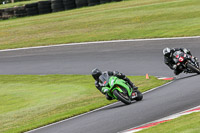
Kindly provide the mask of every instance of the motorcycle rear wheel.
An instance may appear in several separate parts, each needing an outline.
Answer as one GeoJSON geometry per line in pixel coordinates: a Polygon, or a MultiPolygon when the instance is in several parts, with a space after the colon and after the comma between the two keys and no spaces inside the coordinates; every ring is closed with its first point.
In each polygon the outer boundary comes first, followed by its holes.
{"type": "Polygon", "coordinates": [[[193,71],[194,72],[198,74],[200,74],[200,69],[196,68],[196,67],[189,63],[187,63],[187,67],[193,71]]]}
{"type": "MultiPolygon", "coordinates": [[[[113,93],[117,98],[118,100],[126,104],[127,105],[131,104],[131,102],[130,98],[127,98],[121,94],[118,90],[114,90],[113,93]]],[[[127,97],[128,97],[128,96],[127,95],[127,97]]]]}
{"type": "Polygon", "coordinates": [[[137,101],[141,101],[143,98],[143,94],[138,90],[137,89],[137,94],[138,96],[134,99],[137,101]]]}

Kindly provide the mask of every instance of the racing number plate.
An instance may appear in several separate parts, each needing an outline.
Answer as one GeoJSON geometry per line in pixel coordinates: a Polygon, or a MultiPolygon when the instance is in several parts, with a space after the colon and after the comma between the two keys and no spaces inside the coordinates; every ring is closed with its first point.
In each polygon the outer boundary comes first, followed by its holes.
{"type": "Polygon", "coordinates": [[[132,94],[132,99],[137,97],[137,93],[135,92],[133,93],[132,94]]]}

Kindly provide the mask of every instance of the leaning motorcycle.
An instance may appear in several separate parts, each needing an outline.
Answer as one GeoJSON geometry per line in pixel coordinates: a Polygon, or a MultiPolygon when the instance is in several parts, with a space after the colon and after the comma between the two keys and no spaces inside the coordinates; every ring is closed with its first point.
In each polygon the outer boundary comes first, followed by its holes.
{"type": "Polygon", "coordinates": [[[100,83],[102,87],[102,92],[107,94],[114,99],[116,99],[128,105],[129,104],[131,104],[133,100],[140,101],[143,99],[143,94],[138,90],[133,90],[127,82],[115,76],[110,76],[106,73],[103,73],[99,78],[100,83]]]}
{"type": "Polygon", "coordinates": [[[182,70],[186,73],[195,73],[200,74],[199,63],[195,60],[193,56],[186,54],[180,51],[176,51],[173,55],[173,59],[176,64],[177,68],[178,69],[182,70]]]}

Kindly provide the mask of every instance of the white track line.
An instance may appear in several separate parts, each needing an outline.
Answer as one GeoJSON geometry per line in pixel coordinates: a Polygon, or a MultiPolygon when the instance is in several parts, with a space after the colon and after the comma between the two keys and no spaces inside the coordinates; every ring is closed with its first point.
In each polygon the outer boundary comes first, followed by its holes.
{"type": "MultiPolygon", "coordinates": [[[[94,110],[89,112],[87,112],[83,114],[78,115],[67,119],[63,120],[50,124],[49,124],[45,126],[40,127],[26,132],[24,133],[30,133],[41,129],[55,125],[60,123],[65,122],[69,120],[75,119],[75,118],[83,116],[91,113],[105,108],[113,105],[118,103],[120,102],[116,102],[112,104],[110,104],[108,105],[94,110]]],[[[172,83],[173,82],[175,81],[173,80],[165,84],[152,89],[141,94],[146,94],[147,93],[155,90],[162,87],[167,86],[167,85],[172,83]]]]}
{"type": "Polygon", "coordinates": [[[104,41],[88,42],[77,43],[61,44],[53,45],[45,46],[29,47],[22,48],[10,49],[0,50],[0,52],[14,51],[21,50],[35,49],[44,48],[56,47],[69,46],[80,45],[95,44],[109,43],[122,42],[131,42],[146,41],[153,41],[166,40],[170,40],[185,39],[191,39],[200,38],[200,36],[193,36],[189,37],[180,37],[164,38],[158,38],[142,39],[138,39],[122,40],[118,40],[104,41]]]}
{"type": "Polygon", "coordinates": [[[118,133],[134,133],[142,130],[145,129],[155,126],[154,123],[157,123],[162,122],[160,123],[166,122],[179,117],[181,116],[190,114],[196,112],[200,112],[199,107],[200,109],[200,105],[195,107],[194,107],[180,112],[175,114],[173,114],[169,116],[163,118],[150,122],[149,122],[145,124],[143,124],[139,126],[128,129],[124,131],[118,133]],[[148,124],[152,124],[152,125],[149,126],[150,125],[148,124]],[[144,127],[147,126],[148,126],[150,127],[144,127]],[[195,110],[196,109],[198,110],[195,110]]]}
{"type": "MultiPolygon", "coordinates": [[[[90,42],[76,43],[64,44],[54,45],[44,46],[32,47],[20,48],[14,49],[10,49],[0,50],[0,52],[12,51],[23,50],[31,49],[46,48],[54,47],[69,46],[78,45],[95,44],[106,43],[123,42],[130,42],[145,41],[149,41],[166,40],[170,40],[185,39],[189,39],[200,38],[200,36],[192,36],[190,37],[181,37],[165,38],[159,38],[143,39],[138,39],[124,40],[120,40],[104,41],[90,42]]],[[[32,130],[25,133],[30,133],[37,130],[48,127],[54,125],[64,122],[69,120],[74,119],[78,117],[83,116],[88,114],[102,109],[113,105],[117,103],[119,102],[117,102],[112,104],[111,104],[95,110],[79,115],[71,118],[67,119],[57,122],[51,124],[38,128],[32,130]]],[[[150,92],[159,88],[167,85],[173,82],[172,80],[171,82],[169,82],[163,85],[152,89],[143,93],[144,94],[150,92]]]]}

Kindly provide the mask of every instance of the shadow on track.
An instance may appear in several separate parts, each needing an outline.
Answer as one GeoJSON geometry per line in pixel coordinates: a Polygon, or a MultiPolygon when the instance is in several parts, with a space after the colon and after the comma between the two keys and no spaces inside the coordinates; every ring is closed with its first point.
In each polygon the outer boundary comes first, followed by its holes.
{"type": "Polygon", "coordinates": [[[129,106],[120,102],[118,102],[118,104],[113,105],[103,109],[104,110],[108,110],[122,107],[127,106],[129,106]]]}
{"type": "Polygon", "coordinates": [[[137,103],[137,101],[133,101],[131,104],[127,105],[121,102],[116,102],[119,104],[115,104],[111,106],[107,107],[101,110],[109,110],[123,107],[132,105],[137,103]]]}
{"type": "Polygon", "coordinates": [[[200,74],[193,74],[195,75],[191,75],[179,78],[176,78],[176,80],[179,80],[188,78],[192,77],[199,76],[200,74]]]}

